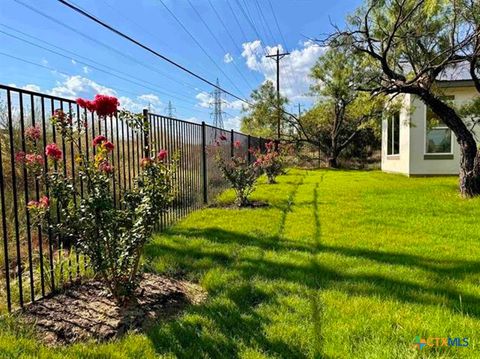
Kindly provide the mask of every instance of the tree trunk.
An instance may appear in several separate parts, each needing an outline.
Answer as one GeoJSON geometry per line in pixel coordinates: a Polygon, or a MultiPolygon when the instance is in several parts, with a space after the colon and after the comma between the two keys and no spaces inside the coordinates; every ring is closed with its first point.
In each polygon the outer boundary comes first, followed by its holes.
{"type": "Polygon", "coordinates": [[[338,168],[337,157],[338,156],[329,156],[327,162],[328,160],[328,167],[331,168],[338,168]]]}
{"type": "Polygon", "coordinates": [[[431,108],[453,132],[456,136],[461,152],[459,182],[460,192],[463,197],[472,197],[480,195],[480,174],[479,153],[475,139],[472,133],[467,127],[463,121],[458,115],[455,110],[433,95],[429,93],[424,93],[420,96],[423,102],[431,108]]]}

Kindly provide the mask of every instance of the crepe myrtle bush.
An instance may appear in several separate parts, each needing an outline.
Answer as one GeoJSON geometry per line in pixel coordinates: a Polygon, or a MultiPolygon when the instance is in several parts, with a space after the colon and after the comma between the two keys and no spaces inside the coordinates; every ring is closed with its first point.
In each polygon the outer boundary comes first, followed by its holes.
{"type": "Polygon", "coordinates": [[[254,190],[254,186],[260,174],[260,168],[252,163],[250,163],[242,156],[238,155],[236,150],[240,149],[240,141],[234,141],[234,155],[226,159],[222,154],[221,143],[228,140],[223,134],[216,141],[215,151],[216,150],[215,156],[216,162],[223,176],[229,183],[235,193],[235,204],[239,207],[244,207],[250,205],[249,197],[254,190]]]}
{"type": "Polygon", "coordinates": [[[276,177],[284,172],[285,162],[285,152],[283,147],[279,144],[275,145],[274,141],[270,141],[265,144],[265,150],[263,153],[260,149],[254,150],[254,155],[256,159],[254,165],[259,167],[263,173],[267,176],[268,183],[272,184],[276,183],[276,177]]]}
{"type": "MultiPolygon", "coordinates": [[[[72,178],[63,174],[62,150],[54,143],[48,144],[45,149],[45,157],[52,165],[48,171],[42,170],[38,175],[47,185],[49,197],[43,195],[39,201],[30,201],[27,206],[34,219],[63,239],[75,243],[77,248],[89,258],[89,262],[94,271],[104,282],[114,297],[121,303],[131,300],[137,284],[140,259],[144,246],[151,237],[156,221],[161,213],[167,210],[173,198],[173,186],[172,179],[176,166],[176,160],[169,161],[167,151],[163,150],[141,160],[141,172],[134,181],[133,189],[124,193],[119,208],[114,205],[111,182],[114,169],[109,159],[115,145],[104,136],[100,135],[94,138],[91,146],[95,148],[95,156],[88,160],[80,150],[79,140],[87,125],[87,116],[83,116],[79,123],[72,124],[72,116],[60,110],[56,110],[51,120],[66,141],[74,144],[77,148],[76,161],[79,175],[86,188],[86,194],[81,196],[72,178]],[[61,221],[56,221],[56,217],[49,211],[53,202],[60,212],[61,221]]],[[[78,99],[77,104],[89,112],[96,112],[100,118],[116,116],[122,121],[126,121],[141,131],[146,128],[142,115],[117,110],[119,103],[115,97],[97,95],[93,101],[78,99]]],[[[25,155],[19,157],[26,166],[25,155]]],[[[30,129],[31,134],[37,135],[30,129]]]]}

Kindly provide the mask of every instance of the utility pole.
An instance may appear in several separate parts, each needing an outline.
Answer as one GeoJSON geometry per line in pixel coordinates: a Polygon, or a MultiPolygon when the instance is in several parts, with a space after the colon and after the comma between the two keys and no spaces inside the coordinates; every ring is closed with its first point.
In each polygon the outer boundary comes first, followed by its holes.
{"type": "Polygon", "coordinates": [[[173,118],[174,113],[176,112],[176,109],[172,104],[170,100],[168,103],[168,106],[166,110],[167,112],[168,117],[173,118]]]}
{"type": "Polygon", "coordinates": [[[276,69],[277,77],[276,81],[277,93],[277,138],[278,142],[280,140],[281,130],[281,116],[282,116],[280,108],[280,60],[286,56],[291,54],[287,52],[283,53],[280,53],[280,51],[278,47],[277,48],[276,54],[268,55],[265,57],[271,58],[275,58],[276,62],[276,69]]]}

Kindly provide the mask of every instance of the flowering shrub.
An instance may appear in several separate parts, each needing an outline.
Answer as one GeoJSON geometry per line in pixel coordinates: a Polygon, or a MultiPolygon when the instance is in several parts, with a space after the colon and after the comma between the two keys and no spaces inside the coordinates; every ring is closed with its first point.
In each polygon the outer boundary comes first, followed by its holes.
{"type": "MultiPolygon", "coordinates": [[[[71,116],[60,110],[56,110],[51,120],[67,142],[74,144],[78,148],[76,161],[79,174],[87,191],[82,197],[73,179],[63,174],[62,152],[55,143],[48,144],[45,149],[45,155],[49,161],[56,163],[55,169],[51,169],[47,172],[43,171],[40,176],[48,185],[50,198],[44,196],[38,201],[30,201],[27,206],[34,219],[44,224],[44,228],[50,228],[53,233],[76,244],[80,251],[87,256],[94,271],[102,279],[117,300],[122,301],[129,299],[135,290],[141,254],[144,246],[150,237],[160,213],[166,211],[173,198],[172,175],[176,165],[167,163],[167,152],[163,150],[156,154],[142,160],[142,171],[135,180],[133,189],[124,193],[119,209],[114,206],[111,182],[114,170],[109,158],[116,145],[101,135],[94,138],[92,144],[95,149],[95,156],[88,160],[80,151],[79,140],[86,126],[86,116],[75,127],[72,123],[71,116]],[[56,216],[50,214],[50,202],[54,202],[60,213],[61,222],[55,221],[56,216]]],[[[79,106],[102,117],[117,113],[118,100],[113,97],[97,95],[93,101],[77,99],[79,106]]],[[[129,121],[140,116],[122,111],[118,114],[125,114],[129,121]]]]}
{"type": "MultiPolygon", "coordinates": [[[[259,167],[250,163],[243,157],[235,155],[225,161],[219,150],[217,152],[215,156],[217,164],[222,173],[223,177],[229,182],[236,195],[235,204],[240,207],[247,206],[250,202],[248,198],[253,191],[255,183],[260,173],[259,167]]],[[[234,147],[238,149],[240,146],[240,141],[234,141],[234,147]]],[[[226,141],[226,136],[220,135],[218,143],[221,141],[226,141]]],[[[218,150],[221,147],[217,145],[218,150]]]]}
{"type": "Polygon", "coordinates": [[[281,150],[280,145],[275,146],[275,142],[271,141],[265,144],[265,153],[263,153],[259,150],[255,151],[254,154],[256,158],[255,165],[261,169],[261,171],[265,173],[270,184],[276,183],[276,177],[283,173],[284,165],[284,157],[281,150]]]}

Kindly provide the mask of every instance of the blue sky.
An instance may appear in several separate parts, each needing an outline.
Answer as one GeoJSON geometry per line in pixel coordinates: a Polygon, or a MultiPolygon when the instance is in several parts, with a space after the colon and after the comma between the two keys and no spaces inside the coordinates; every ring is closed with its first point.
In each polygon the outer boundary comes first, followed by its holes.
{"type": "MultiPolygon", "coordinates": [[[[360,5],[361,0],[139,0],[135,1],[95,0],[75,0],[71,2],[213,82],[218,78],[221,86],[244,99],[266,79],[275,79],[274,61],[263,56],[278,46],[291,52],[290,56],[282,60],[281,75],[283,94],[289,97],[292,108],[300,103],[307,108],[312,101],[306,94],[309,85],[308,71],[323,50],[307,40],[332,31],[331,22],[342,26],[346,15],[360,5]],[[279,26],[278,28],[270,4],[273,8],[279,26]]],[[[66,97],[92,97],[96,92],[116,95],[124,106],[136,111],[148,105],[156,113],[165,113],[169,100],[174,105],[176,118],[211,122],[210,95],[212,88],[101,27],[54,0],[0,0],[0,67],[0,83],[14,85],[66,97]]],[[[241,102],[229,96],[224,96],[225,126],[238,128],[241,102]]]]}

